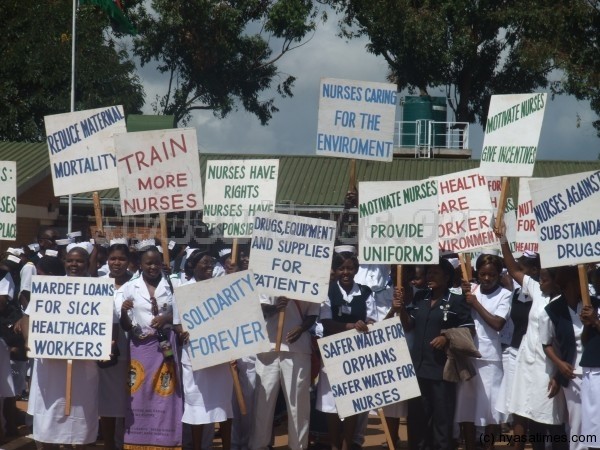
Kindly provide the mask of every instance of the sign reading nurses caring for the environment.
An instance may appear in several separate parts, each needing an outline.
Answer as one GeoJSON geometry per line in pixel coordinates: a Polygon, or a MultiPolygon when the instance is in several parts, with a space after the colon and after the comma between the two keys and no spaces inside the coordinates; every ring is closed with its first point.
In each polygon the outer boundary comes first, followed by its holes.
{"type": "Polygon", "coordinates": [[[16,240],[17,223],[17,175],[16,162],[12,161],[0,161],[0,240],[16,240]]]}
{"type": "Polygon", "coordinates": [[[55,196],[67,195],[113,188],[118,187],[118,181],[113,136],[120,133],[126,133],[126,126],[125,117],[122,106],[110,106],[110,107],[45,116],[46,141],[48,146],[51,172],[55,196]]]}
{"type": "Polygon", "coordinates": [[[118,135],[115,138],[121,209],[122,215],[136,215],[150,213],[161,213],[197,210],[202,208],[202,189],[196,131],[191,128],[136,132],[118,135]]]}
{"type": "Polygon", "coordinates": [[[393,157],[395,117],[397,101],[397,86],[393,84],[328,78],[322,78],[320,85],[316,154],[320,156],[329,156],[391,162],[393,157]]]}
{"type": "Polygon", "coordinates": [[[486,122],[483,146],[481,157],[480,174],[494,176],[521,177],[532,177],[547,99],[547,93],[535,93],[533,94],[522,94],[492,95],[486,122]]]}
{"type": "Polygon", "coordinates": [[[538,238],[536,230],[536,219],[533,208],[533,203],[531,197],[529,183],[534,178],[519,178],[519,186],[516,229],[515,237],[516,243],[516,251],[521,253],[528,251],[539,253],[539,248],[538,238]]]}
{"type": "Polygon", "coordinates": [[[436,264],[439,258],[438,237],[438,219],[437,208],[438,202],[437,183],[435,179],[418,181],[364,182],[359,183],[359,198],[358,213],[359,236],[358,240],[361,262],[368,264],[436,264]]]}

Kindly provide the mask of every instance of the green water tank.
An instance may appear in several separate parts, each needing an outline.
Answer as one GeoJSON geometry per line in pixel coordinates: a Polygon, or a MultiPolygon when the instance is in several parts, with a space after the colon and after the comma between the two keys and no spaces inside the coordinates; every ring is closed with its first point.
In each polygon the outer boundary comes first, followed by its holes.
{"type": "MultiPolygon", "coordinates": [[[[419,144],[424,145],[428,142],[427,135],[429,121],[446,122],[446,97],[417,96],[406,96],[404,100],[403,111],[403,118],[401,142],[401,147],[414,147],[417,142],[417,129],[419,136],[419,144]],[[420,122],[420,129],[418,130],[417,122],[420,122]]],[[[443,147],[446,145],[445,124],[434,125],[434,131],[431,139],[435,147],[443,147]]]]}

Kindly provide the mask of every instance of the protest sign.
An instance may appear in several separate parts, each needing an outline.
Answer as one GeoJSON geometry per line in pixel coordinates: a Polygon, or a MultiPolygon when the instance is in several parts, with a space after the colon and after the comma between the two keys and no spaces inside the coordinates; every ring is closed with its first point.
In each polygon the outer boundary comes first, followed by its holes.
{"type": "Polygon", "coordinates": [[[197,142],[195,129],[179,129],[157,130],[122,134],[115,137],[121,208],[122,215],[137,215],[149,213],[158,213],[177,212],[202,209],[202,190],[197,142]]]}
{"type": "Polygon", "coordinates": [[[316,155],[384,161],[392,161],[396,106],[397,102],[397,86],[393,84],[326,78],[322,78],[320,86],[316,155]]]}
{"type": "Polygon", "coordinates": [[[16,162],[12,161],[0,161],[0,240],[16,240],[17,218],[17,179],[16,162]]]}
{"type": "Polygon", "coordinates": [[[516,231],[515,233],[516,251],[522,253],[526,251],[539,252],[538,248],[539,246],[536,230],[536,221],[529,186],[529,182],[535,178],[519,178],[519,184],[516,231]]]}
{"type": "Polygon", "coordinates": [[[31,298],[28,308],[29,316],[29,357],[62,359],[105,360],[110,358],[114,312],[114,280],[108,279],[85,277],[41,276],[32,277],[31,298]]]}
{"type": "Polygon", "coordinates": [[[51,171],[55,196],[60,196],[113,188],[118,187],[118,181],[113,136],[120,133],[126,133],[126,124],[122,105],[110,107],[46,116],[44,120],[48,146],[51,171]]]}
{"type": "Polygon", "coordinates": [[[532,177],[545,109],[547,101],[547,94],[543,93],[525,94],[492,95],[487,117],[480,168],[481,175],[516,177],[532,177]]]}
{"type": "Polygon", "coordinates": [[[297,216],[272,213],[258,213],[254,220],[249,269],[254,272],[256,284],[261,293],[273,296],[285,296],[295,299],[319,303],[326,301],[329,284],[331,263],[336,232],[336,222],[297,216]]]}
{"type": "Polygon", "coordinates": [[[257,290],[252,271],[243,271],[232,274],[182,286],[175,287],[175,298],[183,328],[190,336],[188,346],[193,370],[198,370],[270,350],[270,345],[257,290]]]}
{"type": "Polygon", "coordinates": [[[541,264],[543,268],[560,266],[582,264],[600,261],[600,208],[600,171],[592,171],[583,173],[533,180],[529,182],[538,239],[541,264]]]}
{"type": "Polygon", "coordinates": [[[364,182],[359,183],[359,213],[358,217],[359,239],[359,254],[362,263],[371,264],[434,264],[438,262],[439,254],[438,245],[437,182],[433,179],[418,181],[364,182]]]}
{"type": "Polygon", "coordinates": [[[363,333],[353,330],[340,333],[318,340],[320,351],[335,401],[338,415],[343,418],[409,399],[421,395],[402,326],[398,317],[394,317],[369,326],[369,333],[363,333]]]}
{"type": "Polygon", "coordinates": [[[217,160],[207,161],[205,193],[205,202],[203,212],[203,221],[208,224],[219,224],[222,228],[222,237],[241,238],[251,237],[254,217],[258,212],[273,212],[275,208],[278,178],[279,160],[275,159],[250,159],[246,160],[217,160]]]}
{"type": "MultiPolygon", "coordinates": [[[[512,251],[515,252],[516,248],[516,227],[517,223],[516,214],[516,209],[514,201],[512,197],[507,197],[504,210],[503,221],[506,227],[506,237],[512,251]]],[[[498,210],[501,195],[502,181],[501,177],[486,177],[492,206],[492,215],[496,214],[498,210]]],[[[489,248],[500,249],[499,240],[497,243],[489,248]]]]}

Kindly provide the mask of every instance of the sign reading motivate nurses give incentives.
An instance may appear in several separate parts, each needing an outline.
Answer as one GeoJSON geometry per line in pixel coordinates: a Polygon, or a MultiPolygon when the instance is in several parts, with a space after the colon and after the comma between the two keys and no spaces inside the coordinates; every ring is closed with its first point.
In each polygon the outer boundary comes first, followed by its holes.
{"type": "Polygon", "coordinates": [[[545,93],[528,94],[492,95],[486,123],[480,169],[480,174],[493,176],[532,177],[547,98],[545,93]]]}
{"type": "Polygon", "coordinates": [[[316,155],[384,161],[392,161],[396,106],[397,102],[397,86],[393,84],[326,78],[322,78],[320,86],[316,155]]]}
{"type": "Polygon", "coordinates": [[[108,360],[111,352],[113,318],[114,280],[88,277],[36,276],[32,277],[31,298],[28,308],[29,318],[29,357],[93,360],[108,360]]]}
{"type": "Polygon", "coordinates": [[[600,201],[600,170],[557,177],[538,179],[529,181],[531,195],[537,227],[541,264],[543,268],[569,265],[582,264],[600,261],[600,255],[600,201]]]}
{"type": "Polygon", "coordinates": [[[395,317],[369,326],[369,333],[362,333],[352,330],[317,340],[335,401],[338,415],[343,418],[416,397],[421,396],[415,372],[408,349],[404,333],[399,318],[395,317]]]}
{"type": "Polygon", "coordinates": [[[256,285],[263,294],[274,296],[287,296],[291,298],[312,302],[321,303],[327,299],[330,277],[330,270],[336,231],[336,222],[292,215],[258,213],[254,220],[249,269],[254,272],[256,285]]]}
{"type": "Polygon", "coordinates": [[[243,271],[217,278],[181,286],[175,288],[175,298],[183,328],[190,335],[187,350],[190,356],[193,370],[209,367],[259,353],[269,351],[270,347],[266,326],[259,300],[259,296],[252,271],[243,271]]]}
{"type": "Polygon", "coordinates": [[[0,161],[0,240],[16,240],[17,205],[16,192],[17,192],[16,185],[17,176],[16,167],[16,162],[10,161],[0,161]]]}
{"type": "Polygon", "coordinates": [[[169,129],[122,134],[115,137],[121,206],[122,215],[136,215],[150,213],[166,213],[202,209],[202,190],[197,142],[195,129],[169,129]]]}
{"type": "Polygon", "coordinates": [[[364,182],[359,183],[359,254],[362,262],[368,264],[432,264],[437,263],[439,256],[438,244],[437,183],[434,179],[420,181],[364,182]]]}
{"type": "Polygon", "coordinates": [[[520,178],[519,181],[518,205],[516,229],[516,250],[521,253],[528,251],[539,253],[539,245],[536,230],[536,220],[533,208],[533,203],[531,197],[529,183],[534,178],[520,178]]]}
{"type": "Polygon", "coordinates": [[[126,124],[122,106],[113,106],[104,108],[47,116],[44,119],[54,191],[55,196],[67,195],[113,188],[118,187],[118,181],[113,136],[120,133],[126,133],[126,124]]]}

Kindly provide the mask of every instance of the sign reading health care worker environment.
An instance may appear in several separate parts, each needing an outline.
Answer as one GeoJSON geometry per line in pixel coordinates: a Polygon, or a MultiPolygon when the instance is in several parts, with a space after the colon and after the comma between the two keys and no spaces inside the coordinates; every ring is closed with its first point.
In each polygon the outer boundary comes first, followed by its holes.
{"type": "Polygon", "coordinates": [[[361,262],[368,264],[430,264],[437,263],[439,256],[438,242],[437,181],[433,179],[418,181],[364,182],[359,183],[359,253],[361,262]]]}
{"type": "Polygon", "coordinates": [[[114,280],[108,279],[85,277],[41,276],[32,277],[31,298],[28,308],[29,320],[29,357],[62,359],[105,360],[110,358],[113,324],[114,280]]]}
{"type": "Polygon", "coordinates": [[[421,396],[415,372],[399,317],[394,317],[369,326],[369,333],[362,333],[352,330],[317,340],[320,351],[332,390],[338,414],[342,418],[379,408],[415,397],[421,396]]]}
{"type": "Polygon", "coordinates": [[[533,178],[519,178],[519,190],[518,197],[519,201],[517,211],[516,236],[516,248],[517,252],[521,252],[529,251],[539,253],[539,245],[536,230],[536,220],[533,208],[533,202],[531,198],[529,183],[533,178]]]}
{"type": "Polygon", "coordinates": [[[254,223],[249,268],[254,272],[256,285],[263,294],[274,296],[284,296],[305,301],[321,303],[327,299],[333,250],[336,233],[336,222],[297,216],[272,213],[258,213],[254,219],[254,223]]]}
{"type": "Polygon", "coordinates": [[[326,78],[322,78],[320,86],[316,154],[322,156],[330,156],[381,161],[392,161],[395,118],[397,99],[397,86],[393,84],[326,78]]]}
{"type": "Polygon", "coordinates": [[[17,182],[16,162],[12,161],[0,161],[0,240],[16,240],[17,202],[16,194],[17,190],[16,186],[17,182]]]}
{"type": "Polygon", "coordinates": [[[534,213],[537,225],[536,229],[539,241],[539,251],[542,268],[589,263],[600,260],[600,185],[600,170],[557,177],[538,179],[529,181],[534,213]]]}
{"type": "Polygon", "coordinates": [[[45,116],[44,120],[48,146],[51,171],[55,196],[67,195],[113,188],[118,187],[118,182],[113,135],[127,132],[125,118],[122,106],[111,106],[111,107],[45,116]]]}
{"type": "Polygon", "coordinates": [[[269,351],[270,347],[265,322],[260,304],[258,291],[254,281],[253,271],[244,271],[208,280],[181,286],[175,288],[175,298],[183,328],[190,336],[187,344],[193,370],[197,370],[216,365],[259,353],[269,351]]]}

